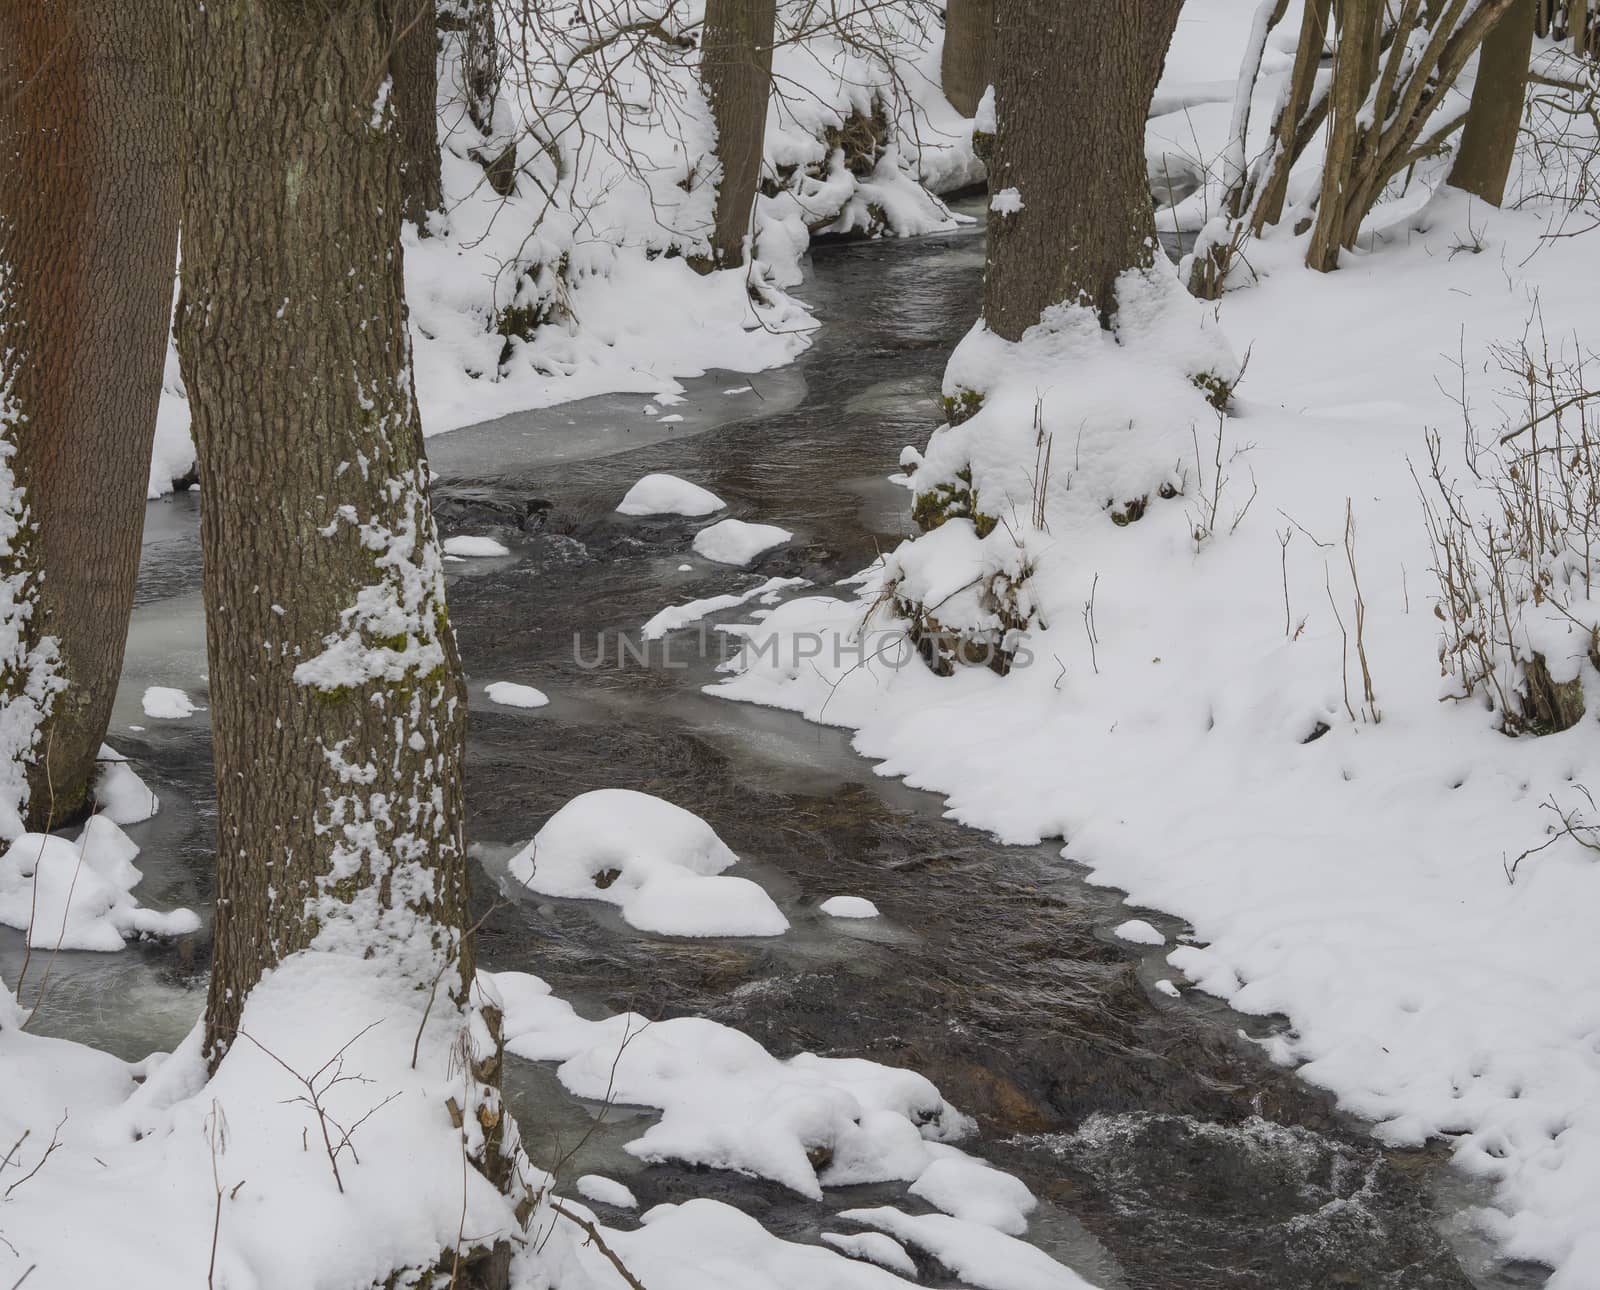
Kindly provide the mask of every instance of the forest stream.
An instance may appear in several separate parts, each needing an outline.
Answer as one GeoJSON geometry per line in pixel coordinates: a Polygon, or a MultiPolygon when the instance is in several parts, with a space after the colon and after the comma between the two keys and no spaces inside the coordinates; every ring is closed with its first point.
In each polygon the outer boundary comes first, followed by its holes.
{"type": "MultiPolygon", "coordinates": [[[[1163,954],[1116,941],[1110,929],[1136,914],[1177,940],[1189,929],[1093,885],[1058,843],[1009,847],[943,819],[939,799],[877,776],[840,731],[707,696],[724,640],[710,625],[746,617],[754,605],[725,612],[636,654],[640,626],[663,607],[795,576],[827,588],[909,533],[909,494],[888,480],[903,446],[927,441],[946,356],[976,315],[982,272],[981,225],[942,237],[817,247],[803,295],[823,323],[814,346],[793,368],[751,376],[718,371],[688,382],[681,404],[619,394],[504,418],[429,441],[442,532],[495,536],[512,554],[452,564],[449,596],[472,691],[468,831],[476,861],[480,964],[535,973],[587,1015],[630,1008],[654,1018],[697,1013],[750,1033],[776,1055],[860,1056],[921,1071],[981,1127],[963,1146],[1022,1178],[1040,1199],[1027,1238],[1106,1290],[1444,1290],[1539,1285],[1543,1270],[1498,1266],[1465,1218],[1488,1195],[1449,1170],[1446,1151],[1387,1151],[1252,1042],[1285,1026],[1283,1018],[1244,1018],[1187,986],[1176,999],[1156,988],[1175,974],[1163,954]],[[604,903],[548,900],[505,885],[505,859],[571,796],[601,786],[652,792],[706,818],[785,911],[793,929],[778,939],[677,940],[636,932],[604,903]],[[613,509],[631,483],[652,470],[681,474],[724,498],[729,516],[793,529],[796,537],[741,571],[691,555],[694,519],[621,517],[613,509]],[[494,706],[483,693],[492,680],[534,684],[552,699],[536,711],[494,706]],[[839,893],[870,898],[884,916],[859,922],[822,916],[818,902],[839,893]]],[[[210,911],[215,813],[205,712],[175,723],[145,719],[139,702],[146,685],[176,685],[205,705],[196,494],[150,503],[139,597],[111,738],[163,800],[159,815],[128,831],[143,847],[144,903],[210,911]]],[[[601,1173],[626,1182],[644,1205],[710,1195],[741,1208],[786,1238],[813,1241],[841,1208],[905,1201],[901,1187],[833,1188],[821,1204],[746,1176],[642,1163],[621,1150],[649,1112],[582,1102],[563,1091],[551,1067],[509,1059],[506,1088],[535,1160],[548,1166],[582,1144],[562,1174],[601,1173]]],[[[35,1027],[135,1057],[179,1042],[202,1007],[206,932],[189,943],[59,955],[35,1027]]],[[[22,938],[0,932],[0,968],[14,981],[22,938]]],[[[956,1285],[936,1264],[922,1264],[927,1285],[956,1285]]],[[[627,1225],[634,1217],[597,1204],[603,1221],[627,1225]]]]}

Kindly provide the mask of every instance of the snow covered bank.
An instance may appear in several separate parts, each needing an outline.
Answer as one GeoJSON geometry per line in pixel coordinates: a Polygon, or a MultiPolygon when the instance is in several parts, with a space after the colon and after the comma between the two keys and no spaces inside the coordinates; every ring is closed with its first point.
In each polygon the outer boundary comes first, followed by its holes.
{"type": "MultiPolygon", "coordinates": [[[[405,264],[418,401],[430,435],[511,413],[608,392],[676,393],[680,381],[714,367],[753,372],[788,363],[807,346],[813,321],[786,289],[799,284],[801,259],[813,234],[910,235],[952,227],[956,219],[936,196],[982,179],[971,145],[971,125],[942,96],[937,68],[942,31],[922,4],[853,0],[821,10],[800,0],[782,0],[763,177],[755,218],[756,264],[702,276],[688,262],[708,249],[717,174],[711,118],[696,73],[703,0],[662,8],[651,0],[629,0],[597,16],[570,2],[527,9],[525,29],[503,8],[501,40],[508,61],[491,134],[482,134],[465,113],[450,42],[441,61],[444,211],[431,218],[428,237],[405,231],[405,264]],[[503,196],[487,178],[481,158],[496,158],[503,196]],[[665,39],[630,31],[659,18],[665,39]]],[[[194,462],[176,353],[169,353],[149,495],[166,493],[194,462]]]]}
{"type": "Polygon", "coordinates": [[[1459,1167],[1494,1184],[1496,1207],[1476,1216],[1508,1256],[1552,1265],[1558,1290],[1600,1286],[1600,950],[1589,915],[1600,903],[1600,862],[1560,818],[1594,819],[1585,790],[1600,790],[1600,682],[1583,633],[1528,639],[1584,685],[1582,720],[1565,733],[1510,739],[1482,703],[1442,701],[1460,682],[1443,676],[1430,545],[1410,462],[1427,471],[1426,428],[1442,434],[1446,462],[1463,461],[1462,395],[1486,439],[1519,417],[1488,348],[1521,336],[1535,299],[1554,348],[1592,327],[1593,242],[1546,238],[1560,213],[1492,211],[1450,196],[1378,208],[1374,242],[1327,278],[1303,270],[1304,244],[1277,236],[1249,250],[1259,282],[1222,300],[1221,332],[1250,363],[1225,420],[1187,380],[1206,312],[1174,296],[1116,339],[1075,330],[1070,311],[1014,348],[977,333],[956,353],[946,394],[973,417],[908,457],[924,520],[944,521],[832,597],[797,598],[743,629],[747,649],[718,693],[854,729],[854,746],[888,774],[945,795],[952,817],[1016,843],[1062,836],[1067,854],[1139,905],[1187,918],[1196,935],[1168,956],[1189,980],[1246,1013],[1288,1017],[1265,1053],[1330,1091],[1392,1144],[1449,1141],[1459,1167]]]}
{"type": "MultiPolygon", "coordinates": [[[[508,1202],[464,1163],[476,1125],[452,1123],[449,1100],[463,1096],[456,1020],[425,1013],[426,999],[396,994],[379,966],[309,951],[289,958],[251,993],[238,1042],[208,1082],[197,1028],[178,1051],[129,1064],[84,1045],[31,1035],[11,993],[0,988],[0,1061],[7,1074],[0,1135],[16,1146],[0,1170],[7,1195],[0,1222],[0,1276],[50,1290],[114,1283],[135,1290],[206,1284],[280,1290],[345,1290],[378,1282],[394,1267],[432,1268],[443,1253],[514,1229],[508,1202]]],[[[1085,1282],[1017,1237],[1036,1203],[1025,1185],[950,1144],[971,1126],[922,1076],[869,1062],[800,1056],[782,1063],[740,1032],[694,1017],[652,1024],[632,1014],[586,1022],[535,977],[505,972],[479,977],[483,1001],[503,1006],[510,1051],[559,1063],[560,1080],[579,1096],[660,1108],[663,1116],[628,1148],[644,1160],[692,1161],[775,1179],[811,1197],[827,1186],[877,1179],[910,1183],[908,1196],[943,1213],[914,1215],[893,1207],[842,1215],[840,1221],[899,1232],[973,1285],[1005,1290],[1080,1290],[1085,1282]]],[[[570,1192],[619,1209],[637,1205],[628,1187],[590,1174],[570,1181],[525,1164],[525,1181],[535,1200],[512,1274],[516,1290],[620,1290],[622,1283],[586,1223],[650,1290],[905,1290],[916,1273],[902,1246],[881,1232],[829,1233],[823,1246],[782,1241],[740,1210],[707,1199],[651,1208],[631,1231],[605,1227],[570,1192]]]]}
{"type": "MultiPolygon", "coordinates": [[[[1023,1183],[952,1145],[972,1132],[973,1125],[921,1075],[861,1059],[830,1059],[804,1053],[780,1062],[751,1037],[719,1023],[691,1017],[654,1022],[632,1013],[586,1021],[534,975],[500,972],[489,977],[490,987],[505,1003],[507,1051],[527,1059],[557,1062],[561,1084],[580,1096],[605,1102],[659,1108],[662,1117],[624,1149],[648,1162],[672,1161],[736,1171],[771,1180],[818,1200],[826,1187],[887,1182],[908,1182],[907,1195],[942,1212],[914,1214],[895,1208],[844,1211],[839,1219],[882,1230],[878,1233],[825,1234],[823,1239],[839,1250],[914,1278],[914,1265],[894,1237],[923,1249],[967,1284],[999,1290],[1087,1290],[1089,1283],[1021,1238],[1038,1201],[1023,1183]]],[[[900,1277],[855,1268],[825,1249],[777,1243],[755,1223],[706,1210],[697,1217],[743,1228],[746,1237],[716,1257],[715,1266],[756,1286],[779,1257],[806,1274],[781,1284],[799,1287],[903,1287],[900,1277]]],[[[643,1216],[646,1235],[669,1214],[686,1223],[706,1201],[660,1207],[643,1216]]]]}

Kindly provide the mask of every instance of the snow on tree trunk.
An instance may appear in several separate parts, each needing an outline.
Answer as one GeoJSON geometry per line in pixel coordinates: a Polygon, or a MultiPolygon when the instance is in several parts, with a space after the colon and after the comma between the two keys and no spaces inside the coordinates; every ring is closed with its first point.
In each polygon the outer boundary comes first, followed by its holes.
{"type": "Polygon", "coordinates": [[[990,192],[1017,194],[1015,203],[995,203],[989,215],[984,317],[993,332],[1014,341],[1050,307],[1063,302],[1094,304],[1105,321],[1115,312],[1115,283],[1123,270],[1151,266],[1158,251],[1144,152],[1145,119],[1181,7],[1181,0],[1152,0],[1116,5],[1059,4],[1049,0],[998,0],[994,58],[997,134],[990,171],[990,192]]]}
{"type": "MultiPolygon", "coordinates": [[[[332,8],[286,0],[242,0],[196,8],[190,19],[188,117],[193,149],[184,201],[184,299],[178,334],[198,450],[218,818],[218,893],[214,959],[205,1019],[207,1052],[215,1068],[235,1041],[248,994],[272,967],[302,951],[374,965],[403,1002],[437,996],[435,1016],[454,1007],[479,1040],[470,1048],[479,1097],[451,1110],[473,1129],[472,1163],[503,1190],[512,1191],[514,1128],[497,1106],[498,1014],[469,1002],[473,972],[461,811],[466,701],[446,600],[411,369],[400,245],[400,146],[386,72],[396,13],[381,0],[357,0],[332,8]]],[[[505,1262],[500,1245],[483,1257],[505,1262]]]]}
{"type": "Polygon", "coordinates": [[[85,810],[120,671],[139,558],[146,485],[164,362],[178,223],[178,126],[174,55],[179,8],[169,0],[39,0],[0,5],[0,149],[9,164],[0,192],[0,702],[0,797],[9,807],[25,801],[29,821],[41,828],[85,810]]]}
{"type": "Polygon", "coordinates": [[[721,168],[712,241],[712,267],[730,267],[745,263],[744,246],[761,175],[767,110],[771,87],[772,50],[776,17],[776,0],[708,0],[702,42],[702,76],[717,132],[717,157],[721,168]]]}

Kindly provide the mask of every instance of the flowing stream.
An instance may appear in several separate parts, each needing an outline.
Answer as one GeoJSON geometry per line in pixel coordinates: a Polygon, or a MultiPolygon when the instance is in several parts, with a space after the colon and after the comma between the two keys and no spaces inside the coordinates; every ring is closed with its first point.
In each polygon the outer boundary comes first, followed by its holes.
{"type": "MultiPolygon", "coordinates": [[[[481,911],[500,889],[506,857],[570,796],[599,786],[659,794],[707,818],[789,915],[792,932],[774,940],[669,940],[631,930],[610,906],[508,893],[479,933],[484,966],[534,971],[588,1014],[630,1008],[655,1017],[699,1013],[750,1032],[779,1057],[802,1051],[868,1058],[921,1070],[982,1127],[971,1149],[1023,1178],[1041,1199],[1028,1238],[1108,1290],[1514,1287],[1541,1283],[1540,1270],[1496,1265],[1466,1219],[1487,1197],[1447,1169],[1442,1152],[1386,1152],[1252,1044],[1282,1020],[1240,1017],[1192,990],[1170,999],[1154,983],[1172,975],[1161,954],[1116,942],[1109,930],[1130,915],[1116,893],[1091,887],[1057,845],[1009,848],[943,819],[938,799],[876,776],[839,731],[705,696],[722,644],[717,632],[689,630],[638,653],[638,627],[665,605],[744,589],[777,575],[834,583],[909,532],[908,495],[887,480],[903,444],[922,443],[939,419],[936,398],[945,357],[975,316],[983,260],[977,230],[913,241],[819,247],[804,294],[824,324],[813,349],[793,368],[752,377],[716,371],[691,383],[681,404],[624,394],[510,417],[430,441],[443,531],[493,535],[512,549],[508,557],[452,564],[451,605],[472,687],[469,806],[481,911]],[[719,494],[733,516],[792,528],[796,540],[741,572],[691,555],[695,520],[623,518],[612,510],[633,480],[657,469],[683,475],[719,494]],[[523,711],[489,704],[482,686],[498,679],[537,685],[551,704],[523,711]],[[885,916],[865,923],[825,918],[816,905],[836,893],[870,897],[885,916]]],[[[163,798],[161,814],[131,831],[144,848],[145,902],[210,910],[214,810],[205,712],[176,723],[145,719],[138,703],[146,685],[176,685],[205,705],[196,495],[151,504],[139,601],[111,738],[163,798]]],[[[779,1235],[812,1240],[839,1208],[906,1201],[901,1187],[837,1188],[820,1205],[758,1179],[640,1163],[622,1150],[648,1112],[586,1104],[563,1091],[551,1068],[510,1060],[507,1089],[535,1158],[548,1164],[583,1144],[562,1171],[617,1176],[647,1205],[707,1194],[746,1209],[779,1235]]],[[[200,1012],[209,946],[204,932],[189,943],[57,957],[35,1027],[136,1057],[178,1042],[200,1012]]],[[[0,931],[0,971],[15,981],[21,937],[0,931]]],[[[1187,931],[1173,920],[1145,915],[1172,939],[1187,931]]],[[[927,1284],[955,1284],[930,1264],[927,1284]]]]}

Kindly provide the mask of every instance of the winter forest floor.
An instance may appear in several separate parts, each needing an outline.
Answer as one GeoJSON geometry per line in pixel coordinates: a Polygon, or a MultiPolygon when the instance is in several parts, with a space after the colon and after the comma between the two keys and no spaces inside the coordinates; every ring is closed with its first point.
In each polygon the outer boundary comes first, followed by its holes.
{"type": "MultiPolygon", "coordinates": [[[[1361,1286],[1452,1287],[1538,1284],[1540,1275],[1495,1265],[1465,1215],[1490,1193],[1449,1173],[1438,1151],[1383,1150],[1326,1099],[1272,1067],[1256,1044],[1287,1032],[1283,1017],[1244,1018],[1187,989],[1159,947],[1140,947],[1113,934],[1134,912],[1047,846],[1006,846],[941,819],[938,800],[873,775],[838,734],[789,716],[700,694],[726,650],[715,633],[671,635],[640,666],[616,647],[661,607],[796,576],[825,587],[908,534],[902,493],[881,469],[931,421],[942,360],[976,305],[982,237],[958,236],[820,250],[807,291],[825,326],[797,368],[752,378],[714,373],[688,390],[682,434],[637,448],[607,440],[626,424],[650,425],[643,397],[596,400],[541,414],[540,461],[510,450],[518,419],[436,440],[437,508],[446,534],[495,537],[510,554],[456,564],[450,598],[474,693],[470,830],[484,867],[480,905],[506,892],[481,932],[486,969],[535,972],[588,1015],[702,1016],[753,1035],[772,1053],[862,1057],[921,1072],[980,1127],[964,1146],[1024,1181],[1039,1199],[1026,1239],[1100,1287],[1321,1287],[1353,1273],[1361,1286]],[[506,879],[506,858],[571,796],[597,786],[641,789],[708,819],[784,911],[792,927],[782,938],[664,940],[632,929],[603,904],[540,901],[506,879]],[[706,521],[623,518],[612,510],[632,481],[653,470],[690,477],[717,494],[734,516],[791,527],[796,537],[741,575],[690,554],[689,539],[706,521]],[[490,702],[483,687],[502,680],[538,685],[549,705],[525,712],[490,702]],[[820,914],[819,902],[840,893],[873,899],[883,916],[861,924],[820,914]]],[[[182,497],[153,504],[138,611],[114,731],[164,802],[161,814],[129,831],[145,847],[146,903],[209,908],[212,813],[193,506],[182,497]],[[202,709],[189,718],[153,719],[140,706],[150,686],[183,689],[202,709]]],[[[831,1188],[816,1202],[771,1181],[687,1169],[672,1159],[646,1167],[622,1149],[650,1121],[620,1107],[584,1140],[598,1101],[574,1099],[545,1065],[513,1060],[507,1087],[536,1159],[551,1164],[583,1139],[561,1176],[603,1175],[624,1182],[644,1208],[709,1196],[752,1214],[775,1236],[808,1243],[851,1226],[828,1215],[864,1205],[908,1206],[898,1183],[831,1188]]],[[[118,956],[63,954],[38,1028],[135,1057],[182,1041],[203,998],[203,964],[180,951],[132,948],[118,956]]],[[[1040,1286],[1000,1253],[970,1285],[1040,1286]]],[[[1192,939],[1185,923],[1143,910],[1164,938],[1192,939]]],[[[629,1211],[593,1202],[605,1222],[631,1227],[629,1211]]],[[[646,1283],[659,1253],[640,1247],[637,1268],[646,1283]]],[[[926,1262],[927,1285],[958,1284],[926,1262]]],[[[708,1159],[692,1141],[677,1160],[708,1159]]]]}
{"type": "MultiPolygon", "coordinates": [[[[479,381],[505,340],[464,319],[470,283],[443,237],[422,250],[420,399],[431,420],[434,492],[472,704],[468,783],[481,963],[507,1002],[507,1094],[531,1154],[650,1290],[891,1290],[908,1284],[1000,1290],[1600,1289],[1600,869],[1581,829],[1553,835],[1551,803],[1581,824],[1600,784],[1593,728],[1600,677],[1582,650],[1541,638],[1554,659],[1587,681],[1585,718],[1564,733],[1508,739],[1481,704],[1446,702],[1419,484],[1431,429],[1460,476],[1466,404],[1484,437],[1517,412],[1490,349],[1536,331],[1576,353],[1593,322],[1594,237],[1567,237],[1549,208],[1493,211],[1452,196],[1383,203],[1336,274],[1309,274],[1299,240],[1269,236],[1213,320],[1248,369],[1227,420],[1194,425],[1181,401],[1152,436],[1184,490],[1115,527],[1092,496],[1105,445],[1081,427],[1126,405],[1161,420],[1167,371],[1070,368],[1019,394],[1018,440],[1032,465],[1034,399],[1084,415],[1050,425],[1062,507],[1029,540],[1038,610],[1026,667],[933,677],[883,610],[894,577],[955,597],[972,568],[960,521],[916,542],[903,467],[927,468],[945,364],[978,313],[983,201],[908,218],[914,238],[818,245],[772,314],[795,332],[750,329],[742,283],[722,274],[702,298],[682,263],[632,250],[582,284],[594,326],[511,346],[503,381],[479,381]],[[578,831],[675,837],[702,868],[582,901],[530,883],[528,841],[580,794],[620,788],[691,810],[722,840],[630,796],[593,801],[578,831]],[[615,509],[638,480],[671,474],[715,494],[713,513],[628,516],[615,509]],[[872,901],[877,917],[832,916],[833,897],[872,901]]],[[[220,1213],[219,1287],[359,1284],[359,1240],[311,1271],[276,1233],[337,1216],[327,1178],[289,1143],[280,1179],[252,1180],[233,1209],[212,1195],[219,1153],[194,1072],[209,939],[174,922],[117,952],[34,949],[20,1003],[32,1026],[0,1025],[0,1151],[26,1129],[27,1182],[0,1196],[0,1288],[200,1285],[220,1213]]],[[[215,828],[195,493],[150,502],[135,619],[111,739],[161,801],[151,818],[124,775],[126,832],[140,846],[138,902],[113,882],[89,938],[165,910],[211,910],[215,828]]],[[[1153,173],[1202,167],[1225,127],[1241,24],[1253,4],[1193,0],[1148,128],[1153,173]]],[[[614,1268],[566,1225],[543,1261],[523,1260],[518,1290],[622,1290],[614,1268]]],[[[363,1215],[392,1235],[414,1148],[376,1118],[363,1215]]],[[[180,389],[170,389],[151,490],[161,494],[189,460],[180,389]]],[[[456,1208],[416,1202],[430,1252],[458,1237],[456,1208]]],[[[315,1009],[280,999],[284,1032],[344,1039],[315,1009]]],[[[15,989],[27,957],[21,934],[0,926],[0,978],[15,989]]],[[[978,484],[1017,470],[994,440],[971,449],[978,484]]]]}

